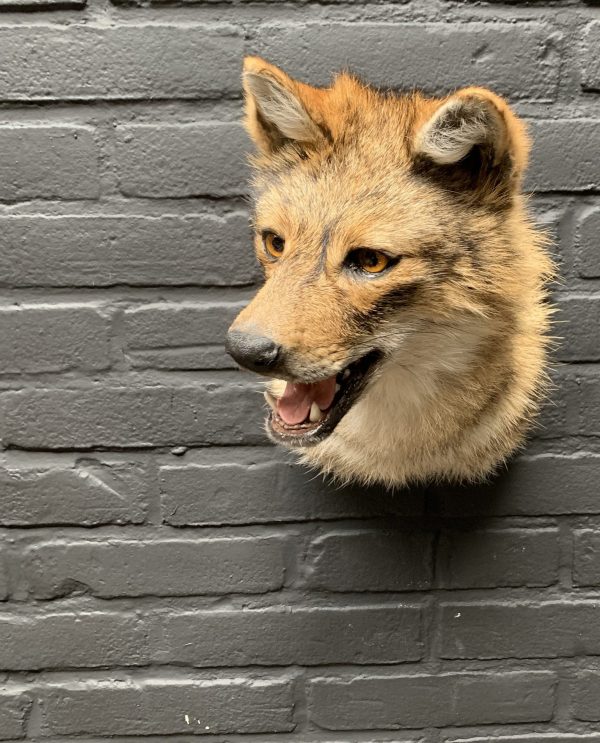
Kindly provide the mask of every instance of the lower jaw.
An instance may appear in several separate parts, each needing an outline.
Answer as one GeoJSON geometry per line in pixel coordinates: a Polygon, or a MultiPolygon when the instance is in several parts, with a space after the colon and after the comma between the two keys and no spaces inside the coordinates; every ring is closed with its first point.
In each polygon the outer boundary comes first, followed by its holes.
{"type": "Polygon", "coordinates": [[[311,423],[301,424],[291,427],[286,425],[277,414],[272,412],[268,417],[266,422],[268,434],[273,441],[291,448],[303,448],[313,446],[319,443],[328,437],[333,431],[337,423],[332,426],[328,426],[327,416],[321,421],[315,424],[311,423]]]}

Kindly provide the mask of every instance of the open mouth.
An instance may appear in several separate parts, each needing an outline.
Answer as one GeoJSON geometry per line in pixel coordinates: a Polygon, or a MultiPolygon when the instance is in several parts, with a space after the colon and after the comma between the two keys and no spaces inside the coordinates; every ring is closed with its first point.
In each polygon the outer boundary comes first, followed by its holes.
{"type": "Polygon", "coordinates": [[[357,400],[366,387],[367,382],[382,354],[378,351],[371,352],[348,366],[336,375],[314,383],[288,383],[282,396],[276,399],[267,392],[265,396],[271,410],[267,423],[272,437],[282,443],[295,446],[308,446],[318,443],[331,434],[339,422],[357,400]]]}

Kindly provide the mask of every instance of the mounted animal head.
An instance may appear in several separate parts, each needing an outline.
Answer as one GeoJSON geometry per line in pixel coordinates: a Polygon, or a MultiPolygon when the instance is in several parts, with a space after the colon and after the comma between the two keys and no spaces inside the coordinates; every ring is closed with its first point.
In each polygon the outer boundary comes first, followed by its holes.
{"type": "Polygon", "coordinates": [[[248,57],[243,68],[247,129],[255,144],[253,189],[255,249],[265,275],[265,284],[233,323],[228,335],[228,351],[243,366],[266,376],[267,430],[272,439],[300,453],[305,461],[341,478],[398,484],[434,478],[473,479],[488,473],[520,444],[543,387],[548,311],[543,286],[553,267],[542,248],[545,239],[533,226],[524,209],[521,186],[529,145],[524,126],[502,98],[483,88],[465,88],[439,100],[416,93],[401,95],[380,92],[344,73],[328,89],[301,84],[261,58],[248,57]]]}

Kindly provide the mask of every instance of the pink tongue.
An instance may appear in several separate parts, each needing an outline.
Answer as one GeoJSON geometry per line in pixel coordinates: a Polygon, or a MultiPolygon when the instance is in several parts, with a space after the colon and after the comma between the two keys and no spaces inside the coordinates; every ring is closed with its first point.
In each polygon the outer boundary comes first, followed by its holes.
{"type": "Polygon", "coordinates": [[[335,395],[336,375],[324,380],[310,384],[288,382],[283,395],[278,401],[277,410],[280,417],[289,425],[295,425],[303,422],[308,418],[312,403],[316,402],[321,410],[327,409],[331,404],[335,395]]]}

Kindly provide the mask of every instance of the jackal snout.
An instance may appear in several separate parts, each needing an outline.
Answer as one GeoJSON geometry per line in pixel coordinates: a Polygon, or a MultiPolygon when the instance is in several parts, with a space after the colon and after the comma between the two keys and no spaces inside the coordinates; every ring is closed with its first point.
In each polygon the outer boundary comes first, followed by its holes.
{"type": "Polygon", "coordinates": [[[252,371],[263,374],[272,374],[276,372],[278,367],[283,361],[284,356],[282,347],[271,338],[261,334],[259,330],[249,327],[243,329],[230,329],[227,334],[226,343],[226,350],[238,364],[252,371]]]}

